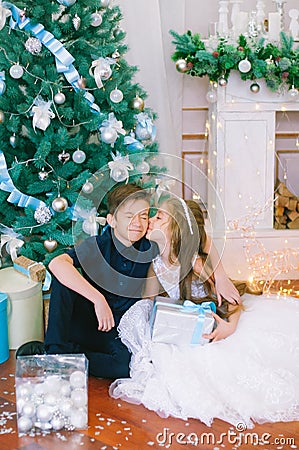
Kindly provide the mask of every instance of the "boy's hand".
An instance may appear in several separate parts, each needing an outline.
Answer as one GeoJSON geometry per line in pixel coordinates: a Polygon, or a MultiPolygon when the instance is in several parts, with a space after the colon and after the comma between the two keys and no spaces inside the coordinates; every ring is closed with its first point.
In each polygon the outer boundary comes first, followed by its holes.
{"type": "Polygon", "coordinates": [[[215,280],[215,287],[218,301],[218,305],[221,306],[222,302],[222,298],[223,298],[232,304],[241,304],[241,300],[240,295],[237,289],[231,281],[227,276],[222,276],[224,277],[217,277],[215,280]]]}
{"type": "Polygon", "coordinates": [[[215,329],[212,333],[203,335],[204,338],[209,339],[213,342],[220,341],[218,340],[224,339],[234,333],[235,329],[236,329],[236,325],[232,323],[226,321],[219,316],[213,312],[212,313],[212,314],[215,319],[217,323],[217,327],[215,329]]]}
{"type": "Polygon", "coordinates": [[[95,301],[94,305],[95,311],[98,321],[98,330],[101,331],[109,331],[113,328],[115,324],[113,315],[111,310],[106,300],[103,298],[104,299],[99,299],[95,301]]]}

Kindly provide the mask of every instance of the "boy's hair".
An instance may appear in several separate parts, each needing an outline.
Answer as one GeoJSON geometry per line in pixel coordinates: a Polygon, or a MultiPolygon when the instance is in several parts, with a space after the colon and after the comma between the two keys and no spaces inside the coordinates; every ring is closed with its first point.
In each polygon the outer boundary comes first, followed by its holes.
{"type": "Polygon", "coordinates": [[[108,212],[113,215],[115,213],[119,206],[123,205],[126,201],[137,200],[141,199],[149,202],[149,194],[141,187],[134,184],[123,184],[125,185],[118,186],[108,194],[107,200],[108,212]]]}

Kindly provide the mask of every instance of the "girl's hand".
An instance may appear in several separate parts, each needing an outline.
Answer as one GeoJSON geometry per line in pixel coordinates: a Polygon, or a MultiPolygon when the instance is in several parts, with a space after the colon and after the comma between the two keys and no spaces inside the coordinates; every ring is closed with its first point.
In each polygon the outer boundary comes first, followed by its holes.
{"type": "Polygon", "coordinates": [[[115,324],[113,315],[111,310],[105,298],[103,296],[103,300],[102,298],[97,299],[94,303],[95,312],[98,320],[98,330],[101,331],[105,331],[105,332],[109,331],[113,328],[115,324]]]}
{"type": "Polygon", "coordinates": [[[227,276],[218,277],[220,276],[216,277],[215,278],[215,285],[216,293],[218,301],[218,306],[221,306],[222,302],[222,298],[223,298],[232,304],[241,304],[241,300],[240,295],[237,289],[232,282],[227,276]]]}
{"type": "Polygon", "coordinates": [[[212,312],[212,314],[215,319],[217,323],[217,327],[215,329],[212,333],[203,335],[204,338],[209,339],[213,342],[220,341],[218,340],[224,339],[234,333],[236,326],[237,325],[230,322],[228,322],[221,318],[216,313],[212,312]]]}

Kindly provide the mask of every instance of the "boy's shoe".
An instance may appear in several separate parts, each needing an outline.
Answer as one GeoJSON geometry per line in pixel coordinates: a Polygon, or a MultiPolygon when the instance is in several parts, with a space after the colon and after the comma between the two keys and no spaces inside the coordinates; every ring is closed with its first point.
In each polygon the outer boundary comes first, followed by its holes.
{"type": "Polygon", "coordinates": [[[26,343],[25,343],[18,348],[16,352],[16,359],[19,355],[20,356],[41,355],[46,354],[44,343],[40,341],[30,341],[26,343]]]}

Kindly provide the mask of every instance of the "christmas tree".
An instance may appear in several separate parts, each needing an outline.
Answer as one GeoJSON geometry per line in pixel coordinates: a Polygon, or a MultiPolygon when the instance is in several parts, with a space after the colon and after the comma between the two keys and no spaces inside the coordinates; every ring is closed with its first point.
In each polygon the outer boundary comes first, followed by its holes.
{"type": "Polygon", "coordinates": [[[109,0],[41,0],[37,3],[30,0],[16,3],[0,2],[0,197],[1,207],[0,216],[2,244],[12,255],[15,247],[20,247],[18,252],[32,259],[48,263],[50,259],[75,243],[74,235],[83,239],[98,232],[99,216],[104,210],[98,211],[99,201],[105,202],[105,194],[117,182],[137,181],[152,169],[151,155],[157,151],[157,145],[154,141],[155,128],[153,124],[154,115],[150,109],[144,107],[145,93],[141,86],[133,82],[133,76],[137,69],[126,62],[124,55],[127,49],[124,42],[125,33],[120,27],[121,13],[118,6],[112,6],[109,0]],[[97,172],[105,166],[107,170],[97,172]]]}

